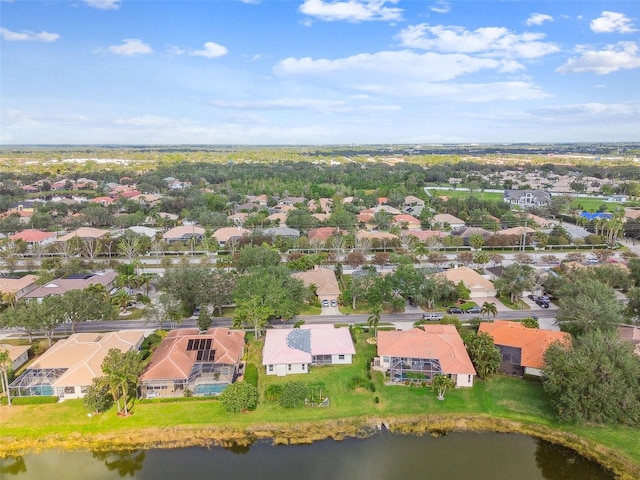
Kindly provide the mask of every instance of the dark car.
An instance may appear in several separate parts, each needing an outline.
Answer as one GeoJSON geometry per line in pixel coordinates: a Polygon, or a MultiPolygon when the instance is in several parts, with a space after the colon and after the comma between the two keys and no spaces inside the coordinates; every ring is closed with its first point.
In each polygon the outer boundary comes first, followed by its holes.
{"type": "Polygon", "coordinates": [[[196,306],[193,313],[193,316],[199,316],[201,311],[201,307],[200,306],[196,306]]]}
{"type": "Polygon", "coordinates": [[[457,307],[449,307],[447,311],[448,314],[463,314],[464,312],[461,308],[457,307]]]}
{"type": "Polygon", "coordinates": [[[481,313],[481,307],[480,307],[476,305],[465,310],[465,313],[470,314],[477,314],[481,313]]]}

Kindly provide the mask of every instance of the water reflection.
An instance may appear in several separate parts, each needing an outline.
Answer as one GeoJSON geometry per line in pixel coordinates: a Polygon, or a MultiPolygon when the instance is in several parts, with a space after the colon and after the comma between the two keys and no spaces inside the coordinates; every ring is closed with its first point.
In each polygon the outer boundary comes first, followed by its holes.
{"type": "Polygon", "coordinates": [[[563,480],[567,478],[592,478],[593,472],[600,470],[601,478],[614,478],[603,468],[599,467],[599,465],[586,459],[575,451],[537,438],[537,444],[535,454],[536,463],[544,479],[551,480],[563,480]]]}
{"type": "Polygon", "coordinates": [[[273,446],[266,442],[259,442],[252,445],[231,445],[227,447],[136,450],[107,452],[60,452],[50,451],[0,461],[1,480],[39,480],[52,477],[67,480],[96,480],[126,478],[157,480],[227,478],[273,480],[301,479],[312,480],[385,480],[393,479],[420,480],[435,478],[442,480],[476,479],[561,480],[609,480],[613,477],[596,464],[565,448],[522,435],[490,433],[455,433],[437,438],[429,436],[404,436],[383,432],[367,439],[326,440],[305,445],[273,446]]]}
{"type": "Polygon", "coordinates": [[[109,471],[117,471],[120,477],[124,477],[128,475],[132,477],[139,471],[142,469],[146,455],[146,451],[140,450],[124,450],[126,451],[108,452],[92,452],[93,458],[103,461],[109,471]]]}
{"type": "Polygon", "coordinates": [[[23,456],[12,458],[5,460],[0,460],[0,473],[4,474],[15,475],[19,473],[23,473],[27,471],[26,463],[23,456]]]}

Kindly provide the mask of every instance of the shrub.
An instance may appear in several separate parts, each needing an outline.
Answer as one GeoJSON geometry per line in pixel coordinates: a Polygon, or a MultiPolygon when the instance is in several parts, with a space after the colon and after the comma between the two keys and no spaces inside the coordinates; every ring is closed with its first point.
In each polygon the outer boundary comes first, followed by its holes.
{"type": "Polygon", "coordinates": [[[250,363],[245,366],[245,375],[244,373],[245,382],[252,384],[257,390],[258,386],[258,370],[256,364],[250,363]]]}
{"type": "Polygon", "coordinates": [[[376,388],[374,383],[372,382],[370,382],[369,386],[369,390],[374,393],[376,392],[376,388]]]}
{"type": "Polygon", "coordinates": [[[377,396],[374,397],[374,402],[377,404],[381,403],[380,402],[379,397],[377,396]]]}
{"type": "Polygon", "coordinates": [[[12,398],[12,405],[37,405],[42,404],[57,403],[59,399],[57,396],[34,396],[30,397],[20,397],[12,398]]]}
{"type": "Polygon", "coordinates": [[[366,378],[362,376],[353,376],[349,381],[348,385],[350,389],[354,390],[357,388],[365,388],[368,386],[369,380],[366,378]]]}
{"type": "Polygon", "coordinates": [[[286,408],[295,408],[303,405],[307,395],[307,386],[302,382],[295,381],[284,384],[279,404],[286,408]]]}
{"type": "Polygon", "coordinates": [[[282,385],[278,384],[271,384],[266,388],[265,395],[265,399],[270,402],[279,402],[282,394],[282,389],[283,391],[282,385]]]}
{"type": "Polygon", "coordinates": [[[223,404],[228,412],[237,413],[248,410],[252,410],[256,408],[258,400],[258,393],[255,386],[246,382],[237,382],[226,387],[222,394],[220,396],[220,400],[223,404]]]}
{"type": "Polygon", "coordinates": [[[111,395],[107,383],[103,384],[102,388],[99,387],[100,378],[94,378],[92,383],[89,387],[83,399],[83,405],[91,412],[103,412],[109,410],[113,405],[113,396],[111,395]]]}

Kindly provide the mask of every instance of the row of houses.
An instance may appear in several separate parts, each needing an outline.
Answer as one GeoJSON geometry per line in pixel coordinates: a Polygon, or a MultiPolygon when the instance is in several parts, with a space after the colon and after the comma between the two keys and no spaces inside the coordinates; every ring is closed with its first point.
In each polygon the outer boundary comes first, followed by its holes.
{"type": "MultiPolygon", "coordinates": [[[[204,332],[194,329],[180,329],[169,331],[153,354],[139,381],[139,396],[143,398],[164,398],[217,395],[244,374],[245,331],[225,328],[211,328],[204,332]]],[[[123,352],[139,350],[147,332],[139,329],[104,333],[78,333],[58,342],[30,365],[10,385],[11,396],[57,396],[62,400],[84,397],[94,378],[102,376],[101,365],[109,350],[114,348],[123,352]]],[[[371,366],[374,370],[384,372],[387,384],[406,384],[414,382],[430,382],[435,375],[445,375],[452,379],[457,387],[472,387],[476,372],[462,340],[454,326],[436,324],[408,330],[377,331],[377,354],[371,366]]],[[[281,328],[267,330],[262,355],[262,365],[266,375],[283,376],[309,373],[312,368],[325,365],[348,365],[353,363],[356,352],[349,328],[336,328],[332,325],[305,325],[300,328],[281,328]]],[[[567,333],[527,328],[516,322],[497,321],[480,324],[479,332],[491,335],[502,354],[502,371],[509,374],[541,376],[544,363],[544,353],[550,344],[557,341],[570,345],[570,337],[567,333]]],[[[28,347],[0,346],[8,349],[14,362],[13,367],[18,368],[25,362],[28,347]]]]}

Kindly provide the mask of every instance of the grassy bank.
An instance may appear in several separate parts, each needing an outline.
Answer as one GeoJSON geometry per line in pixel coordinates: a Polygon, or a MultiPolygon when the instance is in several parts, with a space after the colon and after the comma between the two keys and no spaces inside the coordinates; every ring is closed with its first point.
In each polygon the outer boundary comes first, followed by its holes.
{"type": "MultiPolygon", "coordinates": [[[[276,443],[305,443],[326,438],[362,437],[372,434],[382,422],[397,433],[417,433],[467,430],[513,432],[537,436],[569,447],[599,462],[625,478],[640,478],[640,448],[637,429],[620,426],[579,426],[560,423],[551,409],[541,385],[499,375],[486,382],[478,381],[472,389],[458,389],[448,393],[444,401],[438,401],[434,392],[427,388],[383,385],[380,373],[372,375],[375,391],[348,388],[349,381],[353,376],[366,375],[366,361],[376,349],[360,336],[357,344],[358,354],[353,365],[338,367],[315,367],[309,375],[282,378],[260,375],[259,388],[262,393],[269,384],[291,381],[322,382],[331,402],[329,407],[288,409],[263,401],[255,411],[239,414],[227,414],[219,402],[211,399],[169,403],[157,401],[134,404],[132,417],[117,417],[114,411],[89,417],[80,401],[66,401],[60,404],[0,407],[0,457],[25,452],[56,448],[75,450],[107,450],[204,445],[248,444],[258,439],[270,438],[276,443]]],[[[249,361],[258,364],[261,342],[251,342],[249,361]]]]}

